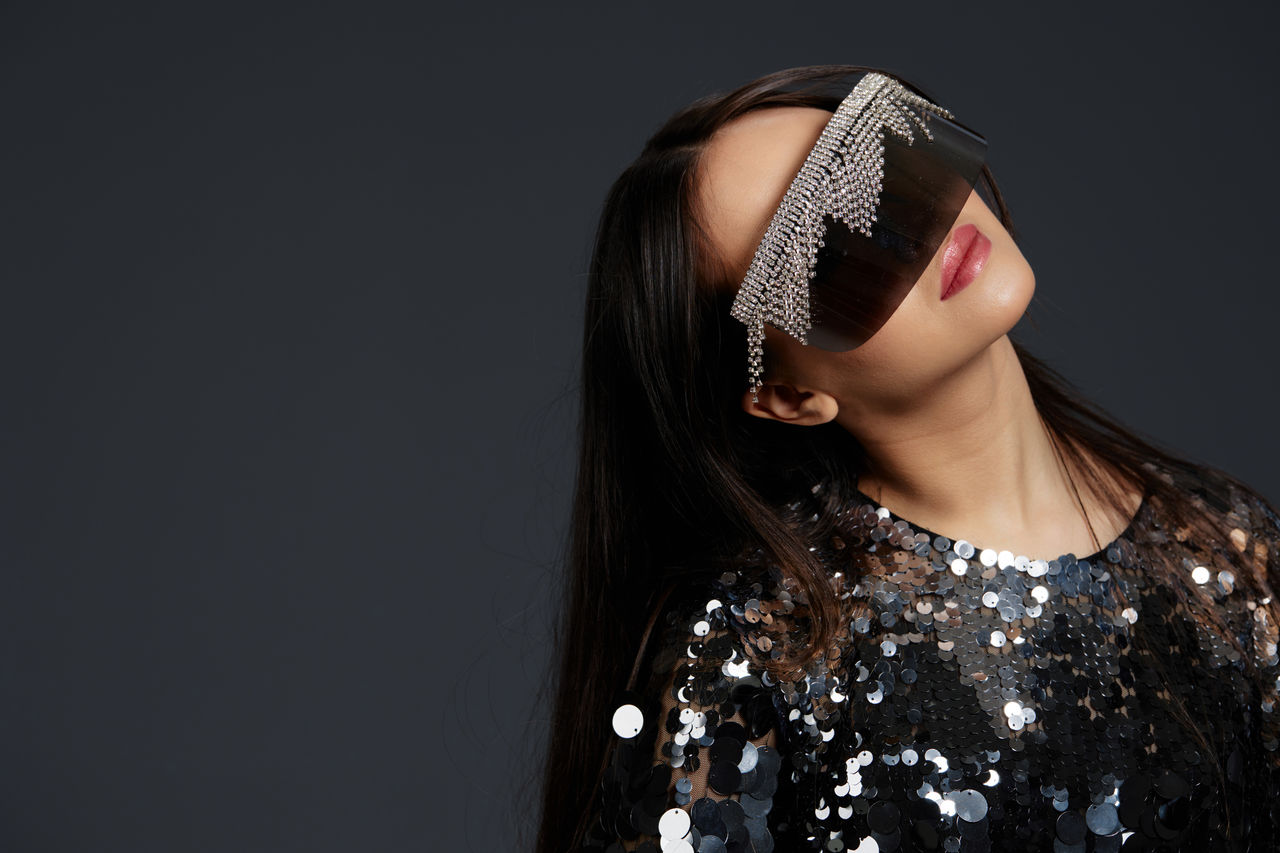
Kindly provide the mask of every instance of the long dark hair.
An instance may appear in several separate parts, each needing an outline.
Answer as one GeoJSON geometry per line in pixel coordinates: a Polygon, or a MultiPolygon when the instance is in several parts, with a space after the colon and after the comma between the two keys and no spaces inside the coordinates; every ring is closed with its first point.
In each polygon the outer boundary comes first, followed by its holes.
{"type": "MultiPolygon", "coordinates": [[[[743,413],[745,327],[727,313],[733,290],[717,286],[718,270],[696,216],[693,191],[700,156],[713,132],[750,110],[787,105],[835,109],[839,99],[804,90],[804,83],[821,84],[857,71],[887,72],[931,101],[932,96],[895,73],[862,66],[815,66],[776,71],[728,93],[702,98],[668,119],[611,187],[603,206],[591,258],[582,349],[578,464],[567,553],[563,613],[557,630],[558,670],[548,683],[555,694],[544,767],[537,853],[562,853],[580,843],[585,811],[595,794],[609,740],[611,705],[628,684],[650,617],[672,585],[717,568],[745,545],[764,550],[808,598],[814,627],[810,645],[780,665],[797,666],[828,645],[839,619],[838,601],[801,525],[788,513],[788,504],[817,481],[830,482],[826,500],[847,501],[867,454],[853,435],[836,423],[798,429],[743,413]]],[[[1175,524],[1220,540],[1227,535],[1201,500],[1220,501],[1229,484],[1264,500],[1245,484],[1213,466],[1181,459],[1120,424],[1075,391],[1067,380],[1014,342],[1039,414],[1076,482],[1088,482],[1120,518],[1133,512],[1125,488],[1143,488],[1175,524]],[[1159,462],[1175,476],[1166,479],[1143,462],[1159,462]],[[1192,498],[1188,487],[1202,488],[1207,498],[1192,498]]],[[[984,167],[976,188],[1012,235],[1012,218],[989,168],[984,167]]]]}

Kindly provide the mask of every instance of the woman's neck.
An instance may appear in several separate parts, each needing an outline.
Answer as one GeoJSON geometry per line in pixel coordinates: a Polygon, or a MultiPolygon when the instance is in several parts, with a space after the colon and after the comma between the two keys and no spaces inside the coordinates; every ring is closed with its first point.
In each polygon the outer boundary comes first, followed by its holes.
{"type": "MultiPolygon", "coordinates": [[[[909,406],[895,405],[892,410],[849,413],[843,407],[836,420],[856,436],[868,455],[868,468],[858,481],[859,488],[901,517],[944,535],[954,534],[978,543],[989,543],[1031,556],[1091,553],[1125,528],[1131,515],[1119,517],[1108,511],[1095,489],[1077,472],[1074,485],[1040,416],[1013,346],[1006,335],[928,394],[919,394],[909,406]]],[[[1134,509],[1141,495],[1133,495],[1134,509]]]]}

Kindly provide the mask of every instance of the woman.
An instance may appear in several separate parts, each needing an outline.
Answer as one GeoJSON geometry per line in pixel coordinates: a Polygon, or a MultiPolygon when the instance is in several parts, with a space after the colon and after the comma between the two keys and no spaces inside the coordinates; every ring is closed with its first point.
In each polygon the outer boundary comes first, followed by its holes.
{"type": "Polygon", "coordinates": [[[1280,520],[1265,498],[1223,471],[1175,457],[1112,420],[1006,335],[1029,304],[1035,280],[1013,237],[1012,220],[984,158],[985,140],[918,88],[888,73],[854,65],[783,70],[691,106],[668,120],[608,193],[590,271],[583,363],[581,440],[567,601],[538,849],[679,850],[1271,850],[1277,821],[1277,614],[1271,586],[1280,558],[1280,520]]]}

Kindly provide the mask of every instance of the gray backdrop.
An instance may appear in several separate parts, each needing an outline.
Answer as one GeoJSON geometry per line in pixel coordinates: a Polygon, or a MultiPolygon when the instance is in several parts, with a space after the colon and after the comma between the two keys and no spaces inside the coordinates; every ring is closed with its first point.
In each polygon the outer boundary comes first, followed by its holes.
{"type": "Polygon", "coordinates": [[[1274,12],[1235,0],[1210,4],[789,4],[501,5],[430,9],[426,3],[6,3],[0,6],[0,268],[3,284],[4,443],[0,522],[0,849],[19,851],[509,851],[530,826],[531,778],[547,715],[539,704],[572,476],[577,358],[589,236],[606,187],[664,117],[693,98],[786,66],[832,61],[879,65],[916,79],[991,141],[989,153],[1037,276],[1037,295],[1019,337],[1122,420],[1188,454],[1224,467],[1280,500],[1280,458],[1275,451],[1277,320],[1274,12]]]}

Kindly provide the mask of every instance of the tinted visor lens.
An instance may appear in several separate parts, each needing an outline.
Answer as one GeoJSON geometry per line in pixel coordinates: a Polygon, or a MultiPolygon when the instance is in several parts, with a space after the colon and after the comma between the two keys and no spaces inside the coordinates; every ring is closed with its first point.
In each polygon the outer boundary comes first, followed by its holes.
{"type": "Polygon", "coordinates": [[[959,123],[933,113],[926,116],[932,140],[918,132],[910,145],[893,133],[884,133],[884,180],[871,238],[826,215],[824,245],[819,250],[809,293],[812,326],[807,338],[809,344],[830,351],[846,351],[860,346],[880,329],[909,293],[944,242],[972,191],[983,166],[987,144],[984,138],[959,123]]]}

